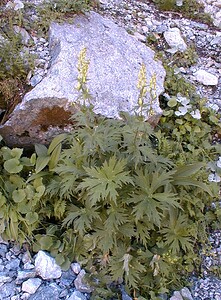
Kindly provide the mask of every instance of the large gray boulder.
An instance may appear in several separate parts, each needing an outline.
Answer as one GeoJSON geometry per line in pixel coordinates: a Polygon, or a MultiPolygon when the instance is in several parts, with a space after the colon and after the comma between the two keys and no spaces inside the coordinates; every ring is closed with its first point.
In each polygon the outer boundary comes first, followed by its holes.
{"type": "MultiPolygon", "coordinates": [[[[165,75],[165,71],[161,63],[155,60],[153,51],[110,20],[104,18],[95,12],[92,12],[87,15],[76,16],[72,24],[61,24],[53,23],[50,28],[49,36],[52,60],[50,69],[47,75],[36,87],[26,94],[21,104],[17,106],[7,122],[0,129],[0,133],[4,138],[7,144],[11,146],[27,146],[34,143],[48,143],[53,136],[58,133],[69,130],[71,123],[69,119],[76,107],[72,104],[78,102],[79,94],[76,88],[77,84],[78,71],[77,67],[78,63],[79,53],[83,48],[87,48],[87,58],[90,62],[88,73],[88,81],[87,85],[92,96],[92,102],[95,112],[111,118],[118,118],[120,111],[134,112],[134,108],[137,104],[139,92],[137,88],[138,76],[142,64],[145,64],[147,72],[147,86],[154,74],[156,75],[156,93],[157,97],[151,104],[153,110],[153,114],[157,119],[161,114],[161,110],[159,106],[158,97],[164,90],[163,86],[165,75]]],[[[148,92],[145,102],[150,105],[150,96],[148,92]]]]}

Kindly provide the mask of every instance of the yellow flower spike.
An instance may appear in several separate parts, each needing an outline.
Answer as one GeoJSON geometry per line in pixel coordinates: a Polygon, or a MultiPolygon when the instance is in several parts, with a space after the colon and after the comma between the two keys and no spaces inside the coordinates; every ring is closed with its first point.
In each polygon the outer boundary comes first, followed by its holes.
{"type": "Polygon", "coordinates": [[[148,86],[147,85],[147,76],[146,67],[144,63],[142,63],[138,76],[137,88],[139,89],[138,105],[139,109],[139,115],[143,117],[144,107],[145,109],[144,100],[148,91],[150,94],[150,102],[149,109],[146,108],[146,112],[147,116],[151,116],[154,115],[153,105],[153,101],[157,98],[156,89],[156,73],[155,73],[152,75],[148,86]]]}
{"type": "Polygon", "coordinates": [[[146,87],[146,79],[147,81],[146,72],[146,65],[145,67],[144,63],[142,63],[141,68],[138,75],[138,80],[137,87],[140,91],[143,87],[146,87]]]}
{"type": "Polygon", "coordinates": [[[139,97],[138,102],[138,104],[141,108],[143,105],[143,101],[142,97],[139,97]]]}
{"type": "Polygon", "coordinates": [[[87,50],[88,49],[84,48],[80,51],[79,55],[78,60],[77,70],[78,68],[78,73],[77,82],[78,80],[77,87],[76,85],[77,90],[81,92],[81,96],[79,98],[83,99],[85,105],[85,100],[87,100],[90,104],[90,100],[91,96],[88,89],[86,84],[88,79],[87,77],[89,66],[90,61],[86,59],[87,50]]]}

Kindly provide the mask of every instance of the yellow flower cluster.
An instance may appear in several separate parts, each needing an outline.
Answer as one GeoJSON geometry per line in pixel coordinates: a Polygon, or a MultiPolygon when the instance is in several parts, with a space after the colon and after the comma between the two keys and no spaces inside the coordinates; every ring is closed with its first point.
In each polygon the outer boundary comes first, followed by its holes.
{"type": "Polygon", "coordinates": [[[90,63],[89,60],[86,60],[86,54],[87,50],[88,49],[84,48],[80,51],[79,55],[77,68],[78,70],[78,81],[77,90],[83,89],[82,88],[82,86],[86,84],[87,80],[87,76],[88,72],[89,64],[90,63]]]}

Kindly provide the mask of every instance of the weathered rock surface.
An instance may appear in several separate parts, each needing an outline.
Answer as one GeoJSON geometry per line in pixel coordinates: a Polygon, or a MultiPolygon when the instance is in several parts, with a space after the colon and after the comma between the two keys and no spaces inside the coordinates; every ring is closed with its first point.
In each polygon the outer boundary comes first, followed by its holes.
{"type": "MultiPolygon", "coordinates": [[[[79,97],[79,93],[76,88],[77,84],[78,69],[77,69],[79,53],[83,48],[87,48],[87,58],[90,62],[88,73],[88,87],[91,94],[95,112],[103,115],[107,117],[119,117],[119,111],[125,111],[133,113],[138,100],[139,92],[137,87],[138,75],[142,64],[145,64],[147,68],[147,86],[152,77],[156,75],[156,95],[159,96],[164,90],[163,86],[165,74],[165,71],[160,62],[154,60],[154,52],[149,48],[137,40],[113,22],[105,18],[94,12],[92,12],[86,16],[79,16],[74,19],[73,24],[60,24],[52,23],[50,30],[50,43],[52,59],[51,67],[47,75],[33,90],[26,94],[21,104],[16,107],[10,118],[0,129],[0,133],[4,138],[8,145],[24,146],[31,143],[46,143],[50,140],[52,136],[62,131],[68,130],[70,122],[69,119],[74,109],[73,105],[79,97]]],[[[161,110],[157,99],[151,105],[157,119],[161,114],[161,110]]],[[[150,96],[147,92],[145,102],[150,104],[150,96]]]]}
{"type": "Polygon", "coordinates": [[[41,278],[46,279],[51,279],[60,278],[62,274],[61,268],[56,264],[55,259],[43,251],[39,251],[35,259],[35,268],[36,272],[41,278]]]}
{"type": "Polygon", "coordinates": [[[213,86],[218,84],[218,77],[217,77],[214,75],[204,70],[198,70],[194,75],[195,79],[200,82],[204,84],[205,85],[211,85],[213,86]]]}
{"type": "Polygon", "coordinates": [[[93,288],[92,288],[86,284],[85,285],[84,278],[84,277],[86,273],[84,270],[81,270],[74,282],[76,289],[81,292],[86,293],[91,293],[93,290],[93,288]]]}
{"type": "Polygon", "coordinates": [[[30,279],[29,279],[23,282],[22,287],[22,291],[25,292],[29,293],[30,294],[34,294],[40,286],[42,282],[42,280],[38,278],[32,278],[30,279]]]}
{"type": "Polygon", "coordinates": [[[176,28],[172,28],[167,31],[164,32],[164,37],[169,46],[173,48],[171,49],[174,49],[174,52],[179,51],[184,52],[187,48],[187,46],[181,35],[179,28],[174,27],[176,28]]]}

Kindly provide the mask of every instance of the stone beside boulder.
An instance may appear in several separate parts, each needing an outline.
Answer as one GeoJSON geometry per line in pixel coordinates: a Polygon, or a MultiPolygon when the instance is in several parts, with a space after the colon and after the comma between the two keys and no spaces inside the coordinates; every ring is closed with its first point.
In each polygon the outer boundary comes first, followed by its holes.
{"type": "Polygon", "coordinates": [[[214,86],[218,85],[218,77],[204,70],[203,70],[199,69],[201,70],[196,71],[194,75],[194,79],[203,84],[204,85],[209,85],[214,86]]]}
{"type": "Polygon", "coordinates": [[[87,48],[87,58],[90,62],[88,73],[88,81],[87,85],[92,96],[91,102],[94,106],[95,112],[111,118],[118,118],[120,110],[134,114],[134,108],[137,104],[139,93],[137,86],[139,72],[143,63],[146,67],[147,73],[147,87],[152,77],[156,75],[156,98],[152,103],[148,92],[145,101],[153,111],[153,115],[157,120],[162,112],[159,106],[158,97],[164,90],[164,79],[166,74],[161,62],[155,60],[153,51],[130,35],[125,30],[109,20],[94,12],[74,17],[73,24],[51,24],[49,35],[51,54],[51,66],[46,77],[29,92],[25,96],[22,102],[17,106],[7,122],[0,127],[0,132],[8,146],[20,146],[25,147],[35,143],[48,144],[54,135],[70,130],[71,123],[70,117],[77,108],[74,104],[79,101],[79,93],[76,88],[77,84],[78,71],[77,67],[79,54],[83,48],[87,48]]]}
{"type": "Polygon", "coordinates": [[[164,37],[168,45],[171,47],[170,52],[174,53],[178,51],[182,52],[186,51],[187,47],[187,46],[184,40],[181,35],[179,28],[174,27],[176,28],[171,28],[167,31],[164,32],[164,37]]]}
{"type": "Polygon", "coordinates": [[[60,278],[62,274],[62,270],[61,270],[60,266],[57,265],[55,259],[53,258],[45,252],[43,251],[39,251],[35,259],[35,268],[36,274],[40,276],[43,279],[47,279],[45,280],[60,278]]]}

